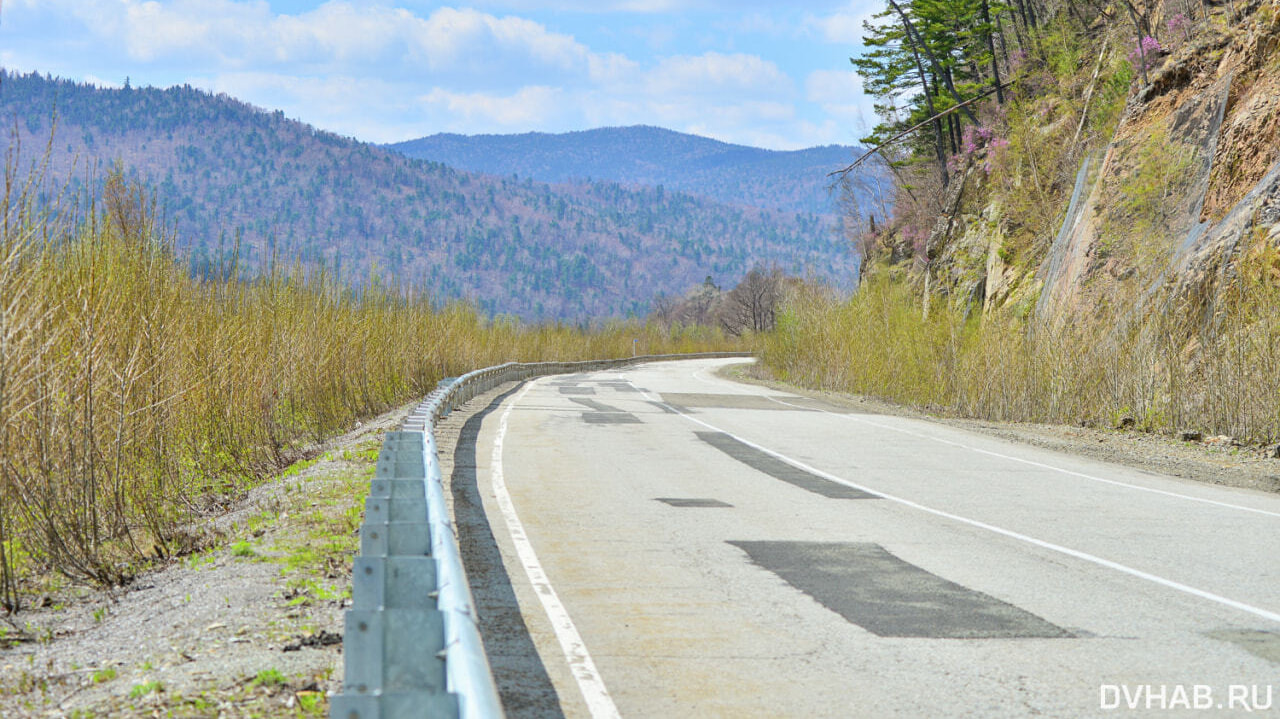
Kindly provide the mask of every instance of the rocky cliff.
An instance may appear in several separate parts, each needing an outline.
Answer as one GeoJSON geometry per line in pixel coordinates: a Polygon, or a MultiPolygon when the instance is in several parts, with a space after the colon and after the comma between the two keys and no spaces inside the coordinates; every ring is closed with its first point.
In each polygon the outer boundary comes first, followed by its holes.
{"type": "Polygon", "coordinates": [[[1022,74],[1022,99],[987,116],[1014,144],[989,143],[959,165],[926,244],[926,257],[903,249],[908,240],[900,236],[883,237],[887,258],[913,258],[910,273],[969,311],[1006,309],[1051,320],[1079,316],[1101,306],[1149,307],[1175,299],[1188,300],[1208,319],[1224,293],[1236,282],[1239,260],[1280,244],[1280,0],[1205,4],[1194,23],[1181,13],[1186,3],[1169,0],[1148,8],[1164,34],[1147,58],[1149,82],[1142,82],[1132,26],[1098,21],[1090,29],[1091,43],[1065,55],[1073,64],[1065,71],[1022,74]],[[1105,111],[1107,88],[1117,96],[1114,118],[1105,111]]]}

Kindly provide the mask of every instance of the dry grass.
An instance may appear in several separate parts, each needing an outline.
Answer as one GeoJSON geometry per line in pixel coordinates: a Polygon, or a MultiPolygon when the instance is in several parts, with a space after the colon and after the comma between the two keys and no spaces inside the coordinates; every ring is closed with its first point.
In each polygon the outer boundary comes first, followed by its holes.
{"type": "Polygon", "coordinates": [[[1150,297],[1137,311],[1135,298],[1120,298],[1094,315],[1057,327],[1040,326],[1005,312],[970,318],[935,301],[927,319],[921,310],[921,296],[906,284],[879,277],[869,280],[851,300],[841,301],[814,287],[795,294],[762,352],[763,362],[781,378],[810,386],[857,393],[956,416],[1012,421],[1121,426],[1162,433],[1192,429],[1258,443],[1280,440],[1280,287],[1280,255],[1263,245],[1240,262],[1240,281],[1212,308],[1197,308],[1188,298],[1150,297]]]}
{"type": "Polygon", "coordinates": [[[298,458],[303,447],[348,429],[357,421],[429,392],[442,377],[505,361],[561,360],[629,356],[636,337],[640,353],[720,350],[730,344],[717,332],[694,327],[672,331],[620,321],[591,331],[566,326],[522,327],[513,321],[489,321],[464,304],[438,308],[420,296],[372,281],[359,292],[340,286],[322,273],[278,269],[246,281],[232,260],[221,279],[192,279],[175,256],[172,242],[158,226],[143,189],[111,175],[96,206],[59,211],[38,179],[25,181],[10,169],[0,204],[0,555],[0,601],[10,612],[19,609],[34,580],[55,574],[104,586],[127,582],[148,559],[190,551],[192,521],[229,504],[254,484],[298,458]]]}

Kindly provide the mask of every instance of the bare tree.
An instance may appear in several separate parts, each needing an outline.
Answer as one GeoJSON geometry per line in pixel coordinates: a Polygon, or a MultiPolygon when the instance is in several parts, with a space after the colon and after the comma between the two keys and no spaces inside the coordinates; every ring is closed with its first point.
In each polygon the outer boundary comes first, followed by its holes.
{"type": "Polygon", "coordinates": [[[765,269],[757,265],[751,269],[739,284],[726,294],[719,313],[721,326],[730,335],[738,336],[750,332],[766,332],[772,330],[776,323],[776,311],[782,295],[785,278],[781,270],[775,266],[765,269]]]}

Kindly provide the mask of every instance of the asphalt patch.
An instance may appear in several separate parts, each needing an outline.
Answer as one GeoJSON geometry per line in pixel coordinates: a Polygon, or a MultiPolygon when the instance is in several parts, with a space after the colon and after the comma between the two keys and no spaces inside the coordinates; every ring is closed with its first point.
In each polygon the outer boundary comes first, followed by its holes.
{"type": "Polygon", "coordinates": [[[559,392],[563,395],[593,395],[596,393],[595,388],[589,387],[567,386],[559,386],[559,392]]]}
{"type": "Polygon", "coordinates": [[[664,403],[660,402],[655,402],[651,401],[647,403],[668,414],[679,414],[679,412],[668,405],[664,403]]]}
{"type": "Polygon", "coordinates": [[[731,508],[732,505],[719,500],[707,498],[656,498],[656,501],[661,502],[673,507],[682,508],[731,508]]]}
{"type": "Polygon", "coordinates": [[[639,424],[643,422],[640,419],[632,414],[626,413],[584,412],[581,415],[583,421],[589,424],[639,424]]]}
{"type": "Polygon", "coordinates": [[[759,471],[797,487],[829,498],[846,499],[878,499],[879,496],[833,481],[801,469],[746,444],[725,433],[715,432],[695,432],[698,438],[735,459],[759,471]]]}
{"type": "Polygon", "coordinates": [[[625,413],[625,410],[594,400],[571,397],[570,401],[589,408],[594,411],[601,412],[625,413]]]}
{"type": "Polygon", "coordinates": [[[642,422],[639,418],[616,407],[593,400],[571,397],[570,401],[586,407],[593,411],[581,413],[583,421],[590,424],[638,424],[642,422]]]}
{"type": "Polygon", "coordinates": [[[997,638],[1066,638],[1074,635],[1033,614],[981,592],[956,584],[900,559],[877,544],[768,541],[729,542],[745,552],[753,563],[771,572],[849,621],[881,637],[974,639],[997,638]]]}

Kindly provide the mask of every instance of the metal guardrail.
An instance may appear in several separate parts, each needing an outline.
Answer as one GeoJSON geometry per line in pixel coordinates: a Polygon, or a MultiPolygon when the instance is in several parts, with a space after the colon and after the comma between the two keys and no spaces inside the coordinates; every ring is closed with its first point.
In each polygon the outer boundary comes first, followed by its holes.
{"type": "Polygon", "coordinates": [[[386,433],[366,502],[359,555],[353,560],[352,607],[345,615],[343,693],[332,698],[331,719],[399,719],[403,717],[458,717],[462,719],[500,719],[504,714],[477,624],[477,616],[445,498],[434,433],[436,422],[462,404],[502,384],[538,376],[600,370],[642,362],[684,359],[750,357],[751,353],[702,353],[675,355],[648,355],[622,359],[579,362],[512,363],[474,371],[442,382],[405,420],[402,431],[386,433]]]}

